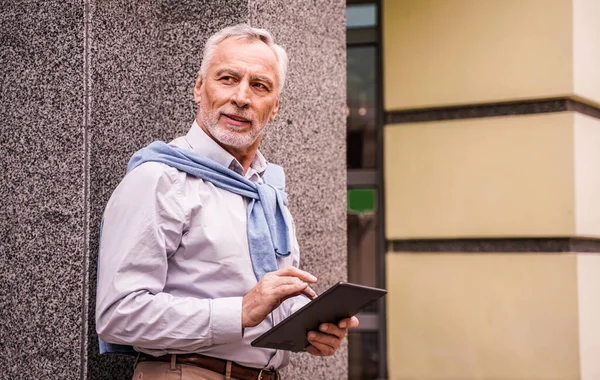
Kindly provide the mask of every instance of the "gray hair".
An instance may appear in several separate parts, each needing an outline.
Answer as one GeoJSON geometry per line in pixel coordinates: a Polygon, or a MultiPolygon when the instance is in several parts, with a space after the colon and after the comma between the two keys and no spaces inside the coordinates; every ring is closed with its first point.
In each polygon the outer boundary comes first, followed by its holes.
{"type": "Polygon", "coordinates": [[[208,39],[203,50],[203,57],[200,72],[204,79],[208,71],[208,67],[213,56],[216,46],[225,39],[233,37],[244,40],[260,40],[269,46],[275,54],[278,63],[279,85],[278,89],[281,94],[285,82],[288,64],[288,57],[286,52],[280,45],[276,44],[271,34],[265,29],[254,28],[246,24],[238,24],[233,26],[227,27],[217,32],[208,39]]]}

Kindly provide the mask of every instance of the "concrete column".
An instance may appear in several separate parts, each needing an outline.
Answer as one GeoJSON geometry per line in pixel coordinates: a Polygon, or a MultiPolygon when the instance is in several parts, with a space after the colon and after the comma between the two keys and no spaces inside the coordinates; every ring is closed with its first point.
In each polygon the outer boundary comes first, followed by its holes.
{"type": "MultiPolygon", "coordinates": [[[[271,30],[290,54],[290,71],[282,98],[282,108],[275,123],[264,140],[264,151],[274,162],[284,164],[289,183],[288,188],[302,254],[300,266],[319,277],[318,293],[347,277],[346,233],[346,171],[345,167],[346,115],[345,1],[308,2],[303,0],[249,0],[249,17],[251,25],[271,30]]],[[[347,350],[345,346],[332,358],[317,358],[302,354],[292,356],[292,364],[284,373],[284,378],[297,379],[347,379],[347,350]]]]}
{"type": "Polygon", "coordinates": [[[2,176],[0,191],[0,369],[1,377],[17,379],[79,379],[84,361],[82,338],[86,310],[83,297],[83,287],[86,282],[86,217],[84,151],[85,142],[84,67],[84,8],[82,3],[72,4],[56,0],[44,2],[4,2],[0,11],[0,54],[1,75],[0,130],[0,165],[2,176]]]}
{"type": "MultiPolygon", "coordinates": [[[[113,0],[76,2],[12,3],[0,10],[0,38],[3,48],[0,58],[4,68],[3,100],[0,112],[4,125],[0,137],[4,178],[2,182],[0,285],[0,371],[9,378],[126,379],[132,375],[131,359],[99,357],[94,323],[96,264],[100,218],[107,199],[124,174],[128,158],[136,150],[154,140],[168,141],[186,132],[196,113],[191,93],[200,64],[203,43],[209,35],[225,26],[243,22],[269,29],[290,54],[290,69],[278,119],[269,129],[263,148],[268,159],[285,167],[288,174],[288,190],[302,252],[302,266],[319,276],[319,291],[346,277],[345,152],[345,33],[343,0],[321,3],[270,1],[139,1],[134,3],[113,0]]],[[[344,378],[347,372],[346,349],[329,359],[312,359],[305,355],[294,355],[287,378],[344,378]]]]}

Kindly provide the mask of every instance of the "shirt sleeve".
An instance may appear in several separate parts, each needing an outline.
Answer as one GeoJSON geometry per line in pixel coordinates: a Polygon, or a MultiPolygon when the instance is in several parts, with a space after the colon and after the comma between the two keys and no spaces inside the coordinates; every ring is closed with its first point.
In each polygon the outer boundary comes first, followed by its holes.
{"type": "Polygon", "coordinates": [[[168,258],[178,250],[190,214],[182,205],[182,184],[178,182],[176,170],[160,163],[144,163],[125,176],[109,200],[103,218],[99,249],[96,315],[96,327],[99,337],[106,342],[155,349],[193,350],[201,347],[238,341],[242,339],[242,297],[235,297],[211,299],[177,296],[164,291],[168,272],[168,258]]]}

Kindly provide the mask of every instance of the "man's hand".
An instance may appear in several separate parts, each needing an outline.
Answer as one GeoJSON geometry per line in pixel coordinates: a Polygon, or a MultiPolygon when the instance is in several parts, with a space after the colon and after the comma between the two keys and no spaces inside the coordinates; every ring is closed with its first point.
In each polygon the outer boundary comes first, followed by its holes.
{"type": "Polygon", "coordinates": [[[302,294],[304,294],[312,300],[316,297],[316,293],[310,288],[308,284],[317,282],[317,278],[309,273],[293,267],[289,267],[266,274],[243,298],[242,305],[242,326],[243,328],[256,326],[264,320],[267,315],[287,299],[302,294]]]}
{"type": "Polygon", "coordinates": [[[340,346],[347,333],[347,329],[358,327],[359,323],[358,319],[355,316],[341,321],[336,325],[327,323],[321,324],[319,328],[321,332],[317,332],[313,331],[309,332],[307,338],[311,345],[306,348],[305,351],[316,356],[330,356],[334,354],[340,346]]]}

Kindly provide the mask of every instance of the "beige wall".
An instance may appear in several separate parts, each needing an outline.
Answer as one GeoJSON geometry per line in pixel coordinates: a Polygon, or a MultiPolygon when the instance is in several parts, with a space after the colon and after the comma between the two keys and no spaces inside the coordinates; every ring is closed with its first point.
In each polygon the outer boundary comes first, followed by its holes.
{"type": "MultiPolygon", "coordinates": [[[[388,291],[394,302],[388,302],[388,331],[389,335],[388,364],[391,379],[414,380],[480,379],[501,380],[517,379],[554,380],[579,379],[579,326],[577,300],[578,287],[577,272],[577,254],[466,254],[390,253],[387,257],[388,291]]],[[[588,324],[595,327],[591,319],[588,324]]]]}
{"type": "Polygon", "coordinates": [[[575,115],[571,112],[548,114],[403,124],[386,126],[384,143],[386,147],[395,147],[385,158],[386,235],[388,239],[505,237],[575,235],[575,227],[573,135],[575,115]]]}
{"type": "Polygon", "coordinates": [[[574,74],[574,93],[582,100],[591,104],[600,105],[600,62],[600,1],[596,0],[573,0],[573,12],[574,20],[573,24],[574,74]]]}
{"type": "MultiPolygon", "coordinates": [[[[600,372],[600,254],[564,253],[387,253],[388,362],[390,379],[415,380],[599,380],[600,372]]],[[[388,240],[479,238],[600,238],[600,120],[575,111],[385,125],[385,180],[386,236],[388,240]]],[[[600,0],[383,0],[384,81],[384,105],[387,112],[393,111],[565,97],[600,107],[600,0]]]]}
{"type": "Polygon", "coordinates": [[[574,161],[575,175],[575,184],[576,226],[577,236],[586,237],[600,237],[600,120],[579,114],[575,114],[575,121],[574,137],[575,151],[574,161]]]}
{"type": "Polygon", "coordinates": [[[598,299],[600,295],[600,255],[583,254],[578,256],[577,267],[579,340],[580,366],[582,380],[593,380],[600,379],[600,309],[598,306],[598,299]]]}
{"type": "Polygon", "coordinates": [[[388,239],[513,237],[600,237],[600,120],[573,112],[556,113],[387,125],[384,132],[384,145],[395,149],[384,157],[386,209],[386,234],[388,239]]]}
{"type": "Polygon", "coordinates": [[[600,105],[600,41],[600,2],[593,0],[388,0],[383,2],[384,64],[384,106],[386,110],[394,110],[558,97],[570,96],[592,104],[600,105]]]}
{"type": "Polygon", "coordinates": [[[469,104],[563,96],[573,92],[573,14],[571,0],[388,0],[383,2],[384,82],[384,106],[386,110],[392,110],[464,104],[469,104]]]}

